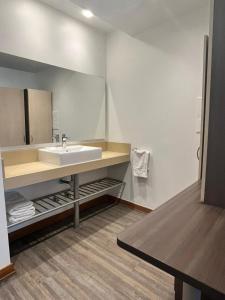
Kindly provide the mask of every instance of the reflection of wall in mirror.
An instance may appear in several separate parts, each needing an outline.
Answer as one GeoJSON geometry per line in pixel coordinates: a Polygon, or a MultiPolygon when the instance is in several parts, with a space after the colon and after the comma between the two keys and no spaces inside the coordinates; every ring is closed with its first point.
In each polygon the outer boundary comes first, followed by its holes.
{"type": "Polygon", "coordinates": [[[25,124],[24,105],[24,101],[23,92],[21,89],[15,88],[0,87],[0,145],[1,147],[21,145],[25,145],[25,124]]]}
{"type": "MultiPolygon", "coordinates": [[[[35,141],[31,143],[49,143],[58,134],[66,133],[69,138],[74,141],[94,139],[105,139],[105,82],[103,78],[84,74],[54,67],[50,67],[47,65],[37,72],[30,72],[0,67],[0,86],[10,87],[24,89],[32,89],[52,91],[52,99],[53,103],[52,120],[53,124],[51,140],[47,139],[35,141]]],[[[17,141],[14,139],[15,142],[13,146],[24,144],[24,131],[23,133],[23,140],[17,141]]],[[[11,143],[5,142],[3,146],[12,146],[11,143]]]]}
{"type": "Polygon", "coordinates": [[[60,134],[65,133],[72,140],[105,139],[105,82],[103,78],[78,73],[71,71],[56,68],[39,73],[41,85],[44,89],[53,91],[53,128],[58,129],[60,134]]]}
{"type": "Polygon", "coordinates": [[[0,87],[0,147],[18,146],[20,145],[31,144],[52,143],[52,105],[51,92],[34,89],[23,90],[18,88],[0,87]]]}
{"type": "Polygon", "coordinates": [[[53,130],[52,113],[52,93],[48,91],[33,89],[26,89],[25,92],[25,114],[27,118],[26,127],[26,135],[28,144],[32,144],[51,143],[52,141],[53,130]]]}

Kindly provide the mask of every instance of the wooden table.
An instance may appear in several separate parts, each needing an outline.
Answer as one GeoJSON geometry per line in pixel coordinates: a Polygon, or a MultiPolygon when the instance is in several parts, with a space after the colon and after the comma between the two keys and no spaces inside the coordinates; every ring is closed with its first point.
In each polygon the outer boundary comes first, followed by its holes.
{"type": "MultiPolygon", "coordinates": [[[[117,241],[119,246],[168,273],[172,275],[177,279],[175,283],[184,282],[201,291],[204,299],[225,299],[225,210],[217,207],[207,205],[200,203],[200,183],[197,183],[172,199],[155,211],[151,213],[138,223],[130,227],[124,232],[120,234],[117,241]]],[[[178,300],[179,283],[178,286],[176,298],[178,300]]]]}

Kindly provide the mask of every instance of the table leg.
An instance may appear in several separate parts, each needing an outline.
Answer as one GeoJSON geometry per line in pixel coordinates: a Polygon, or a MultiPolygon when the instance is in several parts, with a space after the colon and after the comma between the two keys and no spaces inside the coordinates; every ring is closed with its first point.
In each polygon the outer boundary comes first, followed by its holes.
{"type": "Polygon", "coordinates": [[[183,281],[179,280],[181,279],[175,278],[174,286],[175,294],[175,300],[182,300],[183,298],[183,281]]]}
{"type": "Polygon", "coordinates": [[[201,300],[201,291],[183,282],[183,300],[201,300]]]}
{"type": "Polygon", "coordinates": [[[174,288],[175,290],[175,300],[201,300],[201,291],[187,284],[181,280],[177,278],[175,278],[174,288]]]}

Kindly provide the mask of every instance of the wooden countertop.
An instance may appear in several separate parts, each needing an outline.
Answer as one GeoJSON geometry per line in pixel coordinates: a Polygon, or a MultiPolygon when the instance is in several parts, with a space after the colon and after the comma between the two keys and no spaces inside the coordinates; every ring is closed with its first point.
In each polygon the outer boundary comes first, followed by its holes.
{"type": "Polygon", "coordinates": [[[132,226],[118,236],[118,245],[179,279],[206,293],[215,297],[215,299],[225,299],[225,210],[220,208],[206,205],[200,202],[200,183],[197,183],[192,186],[147,216],[140,222],[132,226]]]}
{"type": "Polygon", "coordinates": [[[52,164],[45,163],[38,161],[31,162],[20,164],[5,166],[4,170],[5,174],[4,181],[4,186],[6,190],[16,188],[46,181],[62,177],[89,171],[106,167],[130,161],[130,157],[129,153],[124,153],[109,151],[102,151],[102,159],[73,165],[60,166],[52,164]]]}

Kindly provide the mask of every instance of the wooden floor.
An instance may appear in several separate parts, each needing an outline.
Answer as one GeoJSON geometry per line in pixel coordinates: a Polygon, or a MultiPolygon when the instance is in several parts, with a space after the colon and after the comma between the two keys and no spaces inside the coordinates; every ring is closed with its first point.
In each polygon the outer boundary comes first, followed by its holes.
{"type": "Polygon", "coordinates": [[[116,239],[118,234],[130,225],[144,217],[144,213],[138,212],[120,204],[109,209],[81,223],[80,228],[76,230],[72,228],[68,229],[33,247],[21,253],[13,258],[16,268],[17,274],[0,284],[0,299],[8,300],[33,299],[41,300],[48,299],[64,299],[68,300],[73,299],[84,300],[139,299],[149,299],[170,300],[174,299],[173,282],[173,278],[118,247],[116,243],[116,239]]]}

